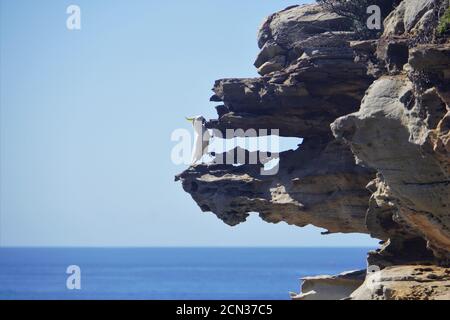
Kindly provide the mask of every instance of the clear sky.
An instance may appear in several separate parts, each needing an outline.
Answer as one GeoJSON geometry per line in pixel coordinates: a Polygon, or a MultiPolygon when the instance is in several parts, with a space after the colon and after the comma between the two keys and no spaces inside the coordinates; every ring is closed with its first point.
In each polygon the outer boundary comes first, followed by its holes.
{"type": "Polygon", "coordinates": [[[285,0],[247,0],[243,1],[217,0],[71,0],[1,0],[1,6],[1,159],[1,179],[0,244],[5,246],[373,246],[377,242],[364,235],[341,235],[321,236],[319,229],[310,227],[302,229],[284,224],[270,225],[253,215],[246,224],[233,228],[226,226],[213,215],[202,213],[195,203],[173,178],[186,167],[173,165],[169,155],[174,144],[170,139],[171,133],[176,128],[190,127],[183,116],[202,114],[209,118],[215,117],[214,104],[208,102],[214,80],[219,78],[257,76],[252,63],[257,53],[256,32],[263,18],[271,13],[298,2],[285,0]],[[80,5],[82,12],[82,31],[69,31],[66,27],[66,8],[71,4],[80,5]]]}

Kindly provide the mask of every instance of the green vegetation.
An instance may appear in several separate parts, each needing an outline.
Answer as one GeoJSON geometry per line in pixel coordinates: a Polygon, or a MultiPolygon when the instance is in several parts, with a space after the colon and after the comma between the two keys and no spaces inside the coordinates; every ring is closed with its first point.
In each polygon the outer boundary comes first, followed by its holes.
{"type": "Polygon", "coordinates": [[[437,29],[437,34],[439,35],[443,35],[449,32],[450,30],[450,7],[449,7],[440,19],[437,29]]]}

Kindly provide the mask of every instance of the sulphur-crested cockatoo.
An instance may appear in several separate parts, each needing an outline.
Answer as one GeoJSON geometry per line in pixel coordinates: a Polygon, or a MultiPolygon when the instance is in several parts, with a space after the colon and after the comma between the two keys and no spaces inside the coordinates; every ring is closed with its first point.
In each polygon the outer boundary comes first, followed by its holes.
{"type": "Polygon", "coordinates": [[[191,164],[193,165],[197,163],[198,161],[202,159],[203,155],[207,153],[211,137],[206,126],[206,119],[202,116],[196,116],[192,118],[185,118],[193,124],[194,130],[194,144],[192,154],[192,159],[191,164]]]}

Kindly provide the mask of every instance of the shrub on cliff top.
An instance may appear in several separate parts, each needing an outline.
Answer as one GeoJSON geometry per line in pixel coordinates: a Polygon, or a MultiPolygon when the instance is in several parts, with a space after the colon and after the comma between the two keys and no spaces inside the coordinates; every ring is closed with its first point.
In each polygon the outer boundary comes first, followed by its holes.
{"type": "Polygon", "coordinates": [[[446,9],[445,13],[441,16],[437,29],[437,34],[440,36],[447,34],[450,30],[450,7],[446,9]]]}
{"type": "Polygon", "coordinates": [[[354,31],[358,33],[363,38],[372,38],[378,36],[382,30],[370,30],[367,26],[367,20],[369,16],[366,9],[370,6],[375,5],[379,6],[381,10],[381,18],[383,21],[386,17],[401,0],[317,0],[317,3],[326,9],[339,15],[351,19],[354,24],[354,31]]]}

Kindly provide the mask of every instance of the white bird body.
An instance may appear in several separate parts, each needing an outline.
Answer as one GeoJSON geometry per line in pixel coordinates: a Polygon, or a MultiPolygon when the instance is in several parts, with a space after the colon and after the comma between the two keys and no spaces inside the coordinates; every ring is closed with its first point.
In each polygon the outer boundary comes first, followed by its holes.
{"type": "Polygon", "coordinates": [[[192,121],[194,129],[194,143],[192,153],[192,157],[191,164],[194,165],[203,158],[203,155],[207,153],[210,142],[211,137],[208,130],[205,125],[206,121],[204,117],[200,116],[197,116],[193,118],[187,118],[188,121],[192,121]]]}

